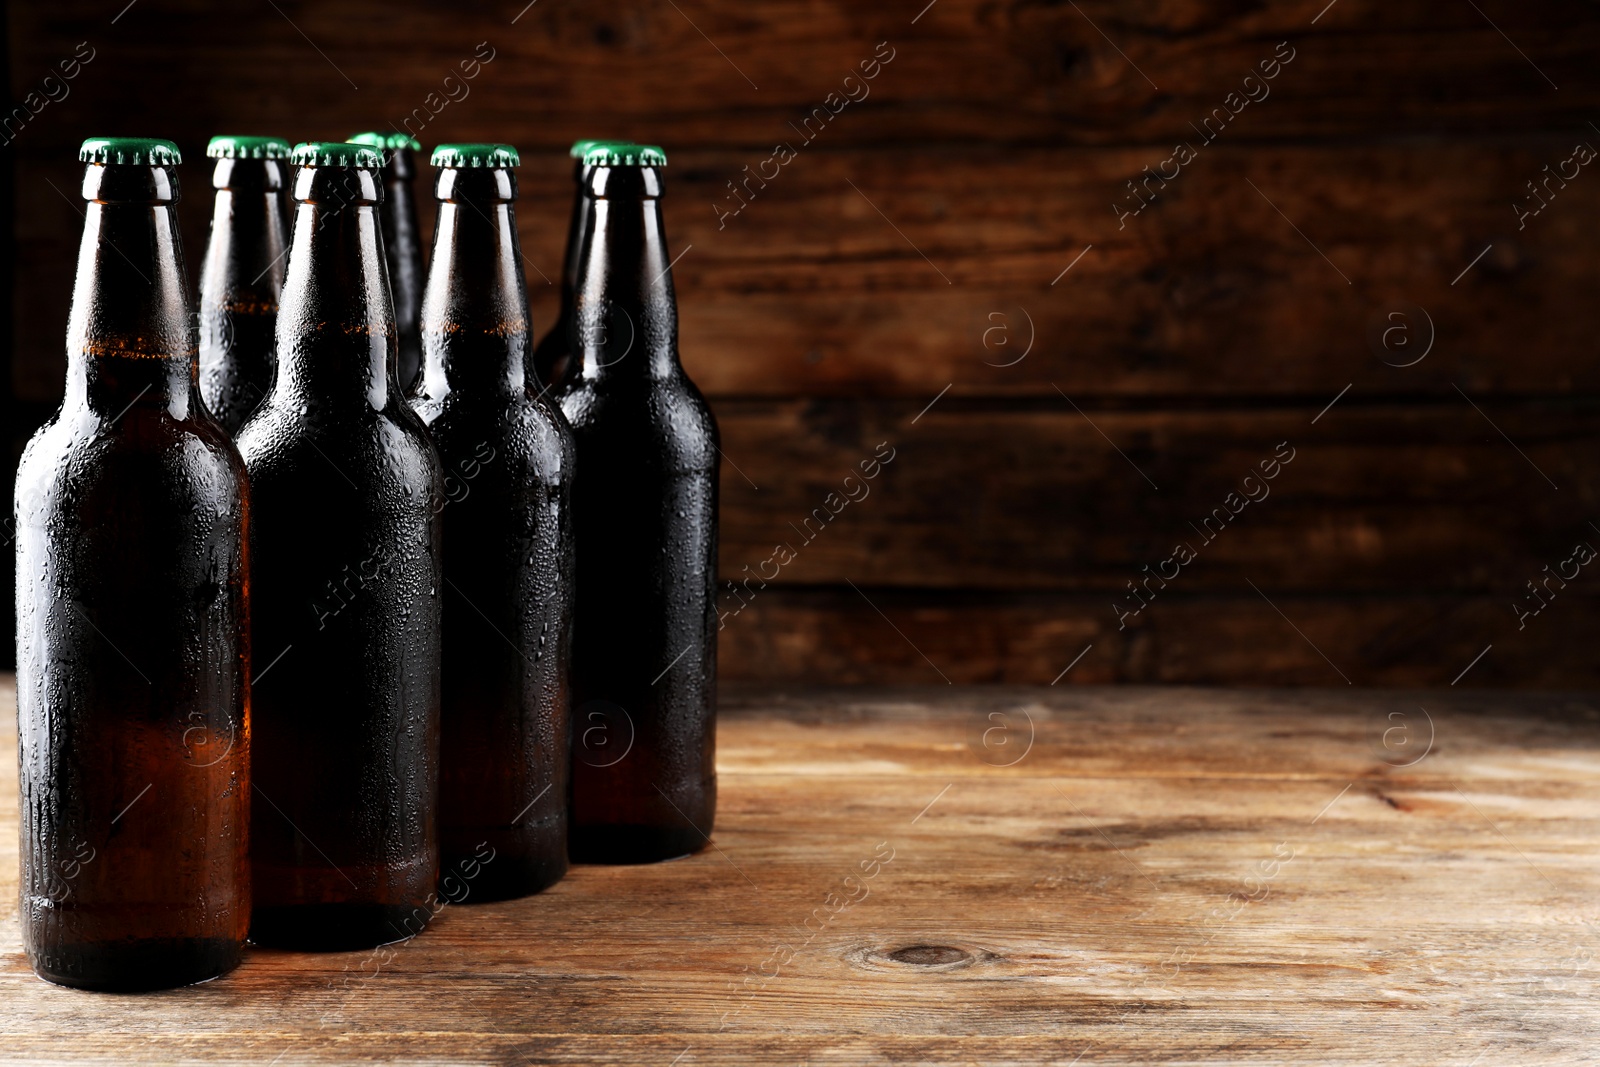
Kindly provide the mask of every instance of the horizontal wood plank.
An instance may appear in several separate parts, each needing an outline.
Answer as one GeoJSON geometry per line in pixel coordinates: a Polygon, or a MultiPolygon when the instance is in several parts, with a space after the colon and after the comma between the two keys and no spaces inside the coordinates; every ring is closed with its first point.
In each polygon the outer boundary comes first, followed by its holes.
{"type": "Polygon", "coordinates": [[[720,811],[714,847],[679,862],[628,868],[578,867],[554,889],[523,901],[446,907],[430,929],[375,967],[365,953],[305,954],[252,950],[238,971],[200,987],[139,996],[100,996],[50,987],[29,974],[17,940],[15,763],[9,706],[0,716],[0,1028],[14,1062],[317,1063],[381,1062],[679,1064],[1045,1062],[1372,1063],[1581,1062],[1598,1023],[1591,911],[1598,880],[1591,857],[1600,787],[1600,706],[1586,696],[998,688],[741,691],[728,695],[719,727],[720,811]],[[970,741],[997,720],[1032,727],[1033,745],[1009,766],[970,741]],[[1415,728],[1418,702],[1431,709],[1434,742],[1420,760],[1382,744],[1398,716],[1415,728]]]}
{"type": "Polygon", "coordinates": [[[692,249],[679,264],[686,364],[713,395],[930,395],[953,381],[958,395],[1053,395],[1053,390],[1115,396],[1330,395],[1348,383],[1405,396],[1461,384],[1474,390],[1512,393],[1596,390],[1595,343],[1580,287],[1600,269],[1596,251],[1580,236],[1600,205],[1600,182],[1573,181],[1520,230],[1512,201],[1530,200],[1523,184],[1572,153],[1575,137],[1538,142],[1321,148],[1211,148],[1165,188],[1153,182],[1144,212],[1119,221],[1111,206],[1137,207],[1124,183],[1158,160],[1135,151],[842,153],[797,161],[718,231],[712,205],[736,204],[721,186],[739,162],[691,158],[671,189],[674,231],[692,249]]]}
{"type": "Polygon", "coordinates": [[[1114,594],[1151,572],[1171,579],[1173,591],[1246,588],[1245,582],[1290,590],[1492,592],[1513,599],[1527,582],[1569,557],[1580,539],[1600,547],[1589,488],[1595,477],[1595,413],[1590,402],[1477,405],[1454,389],[1435,406],[1364,405],[1354,392],[1320,415],[1329,397],[1307,407],[1158,413],[1075,408],[1067,397],[997,410],[945,398],[920,415],[921,403],[723,401],[716,406],[724,440],[721,570],[724,579],[756,582],[974,588],[1096,590],[1114,594]],[[875,479],[862,479],[861,464],[892,454],[875,479]],[[1167,563],[1183,545],[1198,558],[1167,563]]]}
{"type": "Polygon", "coordinates": [[[1520,626],[1510,597],[1303,594],[1241,583],[1237,590],[1207,594],[1167,592],[1133,617],[1119,617],[1109,595],[969,592],[876,588],[769,588],[748,599],[724,595],[719,661],[723,678],[767,684],[804,684],[819,677],[850,684],[1154,684],[1285,686],[1355,685],[1559,688],[1600,686],[1600,665],[1591,651],[1600,640],[1600,604],[1592,593],[1554,602],[1520,626]]]}
{"type": "Polygon", "coordinates": [[[271,124],[309,125],[319,138],[398,121],[420,106],[438,112],[425,129],[438,139],[509,139],[525,147],[563,148],[577,137],[612,135],[683,144],[767,146],[833,91],[885,40],[895,56],[868,85],[870,96],[845,110],[830,137],[840,145],[927,141],[1045,144],[1160,143],[1220,105],[1287,40],[1295,56],[1238,119],[1248,137],[1466,134],[1584,127],[1598,98],[1585,76],[1600,30],[1581,7],[1540,0],[1520,6],[1440,7],[1417,0],[1372,7],[1311,0],[1245,9],[1191,2],[1129,8],[1107,0],[1072,5],[950,0],[873,5],[787,0],[753,7],[703,1],[643,8],[618,0],[547,0],[531,8],[517,0],[462,9],[368,0],[321,6],[300,0],[235,10],[147,0],[112,26],[100,5],[76,0],[14,14],[19,85],[32,86],[87,36],[100,53],[60,108],[65,113],[169,114],[171,100],[183,93],[190,121],[210,126],[220,118],[254,113],[271,124]],[[494,57],[470,82],[444,84],[481,42],[494,57]]]}

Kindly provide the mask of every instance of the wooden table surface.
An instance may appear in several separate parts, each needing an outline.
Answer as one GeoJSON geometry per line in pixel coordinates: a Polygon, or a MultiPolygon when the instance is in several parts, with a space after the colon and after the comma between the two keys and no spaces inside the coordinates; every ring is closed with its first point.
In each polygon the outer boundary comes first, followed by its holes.
{"type": "Polygon", "coordinates": [[[147,995],[98,995],[60,989],[33,978],[19,949],[13,701],[8,687],[0,768],[0,1061],[295,1064],[342,1062],[694,1064],[1058,1063],[1423,1064],[1594,1063],[1600,1056],[1600,876],[1600,701],[1587,696],[1433,692],[946,688],[914,690],[735,691],[725,695],[719,738],[721,802],[714,844],[692,858],[641,868],[580,867],[548,893],[512,903],[448,906],[425,934],[382,955],[251,952],[238,971],[204,986],[147,995]]]}

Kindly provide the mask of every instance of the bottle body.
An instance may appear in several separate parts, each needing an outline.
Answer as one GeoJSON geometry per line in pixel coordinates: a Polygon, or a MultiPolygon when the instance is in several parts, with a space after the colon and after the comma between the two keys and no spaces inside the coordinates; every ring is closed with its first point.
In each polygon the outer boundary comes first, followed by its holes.
{"type": "Polygon", "coordinates": [[[716,786],[714,757],[716,644],[715,585],[719,455],[716,426],[709,407],[677,363],[675,307],[658,205],[659,177],[652,167],[593,168],[589,225],[576,287],[576,363],[557,393],[578,448],[573,512],[579,548],[573,661],[574,729],[572,857],[579,862],[649,862],[702,848],[713,827],[716,786]]]}
{"type": "Polygon", "coordinates": [[[224,973],[239,962],[251,907],[248,857],[250,779],[247,480],[238,452],[202,404],[193,380],[195,349],[175,218],[176,182],[160,168],[91,166],[85,185],[87,216],[68,338],[68,384],[62,408],[30,441],[19,468],[16,505],[22,937],[32,968],[49,981],[92,989],[139,990],[188,984],[224,973]]]}
{"type": "Polygon", "coordinates": [[[272,392],[237,438],[253,488],[252,557],[257,593],[251,608],[259,667],[255,676],[254,941],[277,946],[327,950],[371,946],[413,935],[431,918],[438,859],[436,824],[441,543],[433,502],[441,492],[438,458],[420,422],[403,402],[393,376],[394,323],[374,208],[381,194],[373,170],[304,166],[297,176],[293,249],[278,322],[279,371],[272,392]]]}
{"type": "Polygon", "coordinates": [[[199,294],[200,344],[200,389],[208,408],[230,434],[234,434],[270,390],[274,367],[275,326],[286,260],[287,228],[283,207],[284,163],[270,159],[219,159],[214,172],[215,202],[206,257],[201,270],[199,294]]]}
{"type": "Polygon", "coordinates": [[[422,317],[424,368],[411,402],[431,431],[446,473],[441,517],[445,528],[440,793],[441,889],[449,893],[454,875],[463,901],[499,900],[535,892],[559,880],[567,869],[571,694],[568,674],[574,574],[571,499],[575,447],[563,418],[550,402],[529,392],[525,372],[530,341],[526,293],[511,201],[516,187],[510,170],[441,170],[438,176],[439,214],[422,317]]]}

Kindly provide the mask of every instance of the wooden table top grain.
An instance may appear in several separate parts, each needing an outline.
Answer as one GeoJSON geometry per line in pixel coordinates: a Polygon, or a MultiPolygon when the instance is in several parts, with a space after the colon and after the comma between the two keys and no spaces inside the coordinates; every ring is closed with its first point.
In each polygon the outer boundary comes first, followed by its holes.
{"type": "Polygon", "coordinates": [[[714,842],[694,857],[641,868],[578,867],[557,887],[524,901],[447,906],[422,936],[376,953],[305,954],[252,950],[238,971],[203,986],[146,995],[88,995],[33,978],[18,944],[14,693],[6,684],[0,730],[0,1059],[6,1062],[229,1063],[661,1064],[1419,1064],[1594,1063],[1600,1027],[1600,875],[1600,700],[1587,695],[1433,692],[1050,688],[736,690],[725,694],[719,732],[720,805],[714,842]]]}

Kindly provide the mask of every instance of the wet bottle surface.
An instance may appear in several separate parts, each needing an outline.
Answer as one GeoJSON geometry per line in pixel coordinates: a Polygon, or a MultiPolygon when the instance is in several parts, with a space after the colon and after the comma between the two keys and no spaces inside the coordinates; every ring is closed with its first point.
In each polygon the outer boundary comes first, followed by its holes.
{"type": "Polygon", "coordinates": [[[84,143],[86,213],[67,341],[68,373],[63,407],[29,442],[17,478],[18,693],[21,813],[21,929],[28,960],[39,975],[57,983],[101,990],[153,989],[199,982],[230,970],[240,959],[251,907],[248,862],[250,763],[246,473],[232,442],[203,405],[196,382],[196,346],[176,216],[178,151],[170,142],[99,137],[84,143]]]}
{"type": "Polygon", "coordinates": [[[526,290],[514,212],[516,152],[508,145],[441,145],[434,153],[438,214],[422,316],[424,367],[411,402],[431,431],[445,469],[443,647],[440,797],[441,895],[456,902],[497,900],[533,893],[559,880],[567,869],[571,694],[568,679],[573,583],[573,536],[570,503],[575,444],[554,402],[530,392],[525,375],[530,339],[526,290]]]}
{"type": "Polygon", "coordinates": [[[384,246],[398,331],[398,381],[403,391],[409,389],[420,371],[421,359],[419,324],[421,296],[424,280],[422,245],[414,188],[416,173],[415,153],[422,147],[416,139],[404,133],[363,132],[352,136],[350,141],[378,149],[385,158],[382,174],[385,195],[381,210],[384,246]]]}
{"type": "Polygon", "coordinates": [[[578,556],[573,668],[574,720],[572,858],[580,862],[647,862],[692,852],[709,840],[715,808],[715,576],[719,454],[713,414],[678,362],[675,300],[659,203],[664,156],[658,149],[600,143],[586,153],[590,207],[577,278],[574,328],[575,362],[556,394],[578,444],[574,512],[578,556]]]}
{"type": "Polygon", "coordinates": [[[574,143],[569,153],[574,160],[574,201],[570,218],[563,270],[559,310],[555,323],[534,349],[530,373],[536,390],[556,385],[564,378],[571,361],[571,331],[576,277],[590,205],[585,174],[584,155],[598,141],[582,140],[574,143]]]}
{"type": "Polygon", "coordinates": [[[212,138],[206,154],[216,162],[211,183],[216,191],[209,240],[200,278],[199,303],[200,335],[200,389],[208,408],[229,433],[234,434],[270,390],[274,364],[274,332],[285,267],[288,232],[283,203],[290,146],[280,138],[225,136],[212,138]]]}
{"type": "Polygon", "coordinates": [[[440,651],[440,537],[433,501],[443,492],[438,457],[420,420],[404,401],[393,377],[395,330],[377,215],[382,190],[376,152],[360,146],[324,143],[296,146],[296,216],[277,332],[278,367],[273,391],[237,436],[252,482],[253,623],[256,650],[252,939],[264,945],[328,950],[376,945],[417,933],[432,915],[438,856],[435,819],[440,651]]]}

